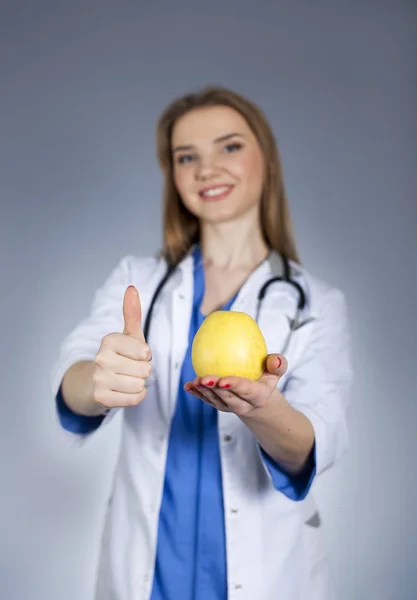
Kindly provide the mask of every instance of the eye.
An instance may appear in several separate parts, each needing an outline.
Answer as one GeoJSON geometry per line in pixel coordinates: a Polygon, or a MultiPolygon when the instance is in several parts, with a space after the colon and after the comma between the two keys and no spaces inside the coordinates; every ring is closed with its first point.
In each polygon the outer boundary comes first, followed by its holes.
{"type": "Polygon", "coordinates": [[[234,152],[241,149],[243,145],[237,142],[233,142],[231,143],[230,143],[225,146],[225,150],[227,153],[234,152]]]}
{"type": "Polygon", "coordinates": [[[185,155],[182,155],[178,157],[177,158],[177,163],[181,165],[192,162],[195,159],[195,155],[189,154],[185,155]]]}

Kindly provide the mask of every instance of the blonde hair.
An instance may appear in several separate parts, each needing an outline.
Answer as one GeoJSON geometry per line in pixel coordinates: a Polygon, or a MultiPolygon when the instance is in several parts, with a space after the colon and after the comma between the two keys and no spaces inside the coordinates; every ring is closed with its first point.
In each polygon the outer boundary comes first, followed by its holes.
{"type": "Polygon", "coordinates": [[[265,163],[265,180],[260,207],[261,228],[266,244],[272,249],[296,263],[300,263],[295,241],[287,197],[284,186],[281,160],[272,130],[264,114],[259,107],[241,95],[219,86],[209,86],[198,92],[185,95],[171,102],[160,117],[157,126],[157,154],[159,163],[164,176],[164,190],[163,243],[161,254],[170,264],[178,264],[187,253],[192,245],[199,242],[200,231],[198,218],[185,207],[176,189],[173,176],[173,166],[171,142],[173,128],[177,120],[193,109],[217,106],[227,106],[237,111],[243,116],[256,137],[261,148],[265,163]]]}

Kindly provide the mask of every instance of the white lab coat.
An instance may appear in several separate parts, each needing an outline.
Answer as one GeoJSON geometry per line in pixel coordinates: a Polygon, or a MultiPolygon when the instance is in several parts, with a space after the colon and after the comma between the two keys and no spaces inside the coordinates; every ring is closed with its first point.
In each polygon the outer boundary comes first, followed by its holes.
{"type": "MultiPolygon", "coordinates": [[[[138,407],[123,409],[123,425],[120,451],[104,533],[97,579],[97,600],[149,600],[152,587],[159,511],[162,496],[169,430],[177,396],[181,367],[186,350],[193,295],[193,258],[188,255],[168,282],[155,306],[148,340],[153,352],[153,373],[148,383],[148,396],[138,407]]],[[[235,414],[219,412],[218,419],[224,498],[227,558],[228,600],[331,600],[332,595],[321,526],[313,527],[305,523],[316,509],[311,491],[303,502],[295,502],[276,490],[261,459],[259,445],[250,431],[235,414]]],[[[288,370],[279,383],[289,403],[310,418],[315,433],[317,476],[331,467],[346,450],[348,441],[346,414],[351,377],[350,340],[344,296],[340,291],[313,277],[301,267],[292,264],[294,279],[302,285],[308,300],[303,316],[315,318],[294,332],[287,350],[288,370]]],[[[167,266],[162,259],[125,257],[96,294],[90,316],[78,325],[63,343],[53,375],[53,391],[55,395],[67,367],[80,359],[93,359],[105,334],[123,329],[122,302],[127,285],[134,284],[139,291],[145,316],[154,291],[167,266]]],[[[262,306],[259,325],[265,337],[269,353],[279,353],[289,330],[289,319],[295,315],[297,296],[292,287],[284,282],[270,286],[262,306]]],[[[271,275],[269,264],[264,262],[251,275],[240,290],[231,310],[241,310],[255,317],[256,297],[261,286],[271,275]]],[[[82,442],[89,437],[68,433],[75,441],[82,442]]],[[[115,413],[112,409],[103,422],[108,422],[115,413]]]]}

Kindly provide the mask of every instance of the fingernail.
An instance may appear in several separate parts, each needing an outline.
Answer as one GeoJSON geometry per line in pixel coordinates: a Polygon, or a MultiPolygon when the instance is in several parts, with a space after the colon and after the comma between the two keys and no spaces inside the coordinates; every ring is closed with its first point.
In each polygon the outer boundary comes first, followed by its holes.
{"type": "Polygon", "coordinates": [[[220,385],[219,387],[224,388],[230,388],[230,384],[222,384],[224,385],[220,385]]]}
{"type": "Polygon", "coordinates": [[[282,361],[280,357],[277,357],[277,367],[275,368],[279,369],[281,367],[282,363],[282,361]]]}
{"type": "Polygon", "coordinates": [[[209,386],[213,386],[214,385],[214,381],[210,381],[205,385],[209,386]]]}

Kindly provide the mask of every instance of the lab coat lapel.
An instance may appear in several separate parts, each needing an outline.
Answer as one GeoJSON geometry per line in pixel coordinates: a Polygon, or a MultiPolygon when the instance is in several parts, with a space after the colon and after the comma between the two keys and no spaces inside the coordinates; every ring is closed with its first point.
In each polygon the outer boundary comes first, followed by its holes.
{"type": "Polygon", "coordinates": [[[169,390],[167,390],[167,394],[171,415],[174,413],[178,392],[181,369],[185,356],[188,345],[188,339],[193,299],[193,259],[192,254],[188,254],[183,260],[178,267],[178,285],[173,289],[171,309],[171,340],[169,371],[169,390]]]}

